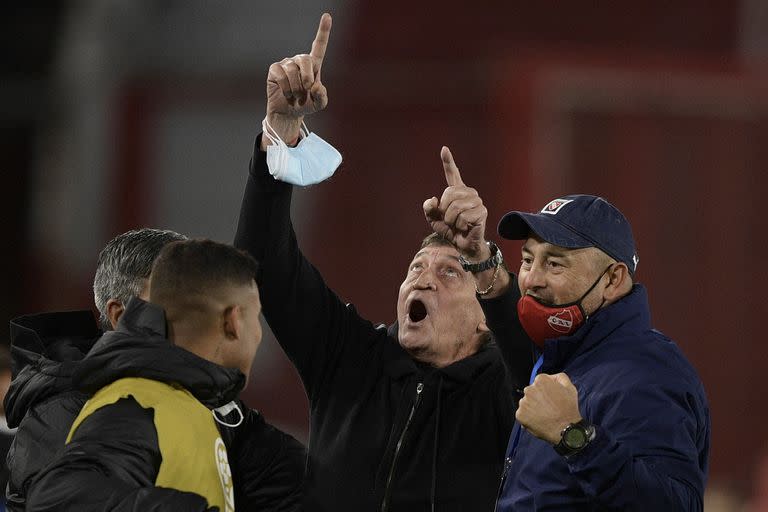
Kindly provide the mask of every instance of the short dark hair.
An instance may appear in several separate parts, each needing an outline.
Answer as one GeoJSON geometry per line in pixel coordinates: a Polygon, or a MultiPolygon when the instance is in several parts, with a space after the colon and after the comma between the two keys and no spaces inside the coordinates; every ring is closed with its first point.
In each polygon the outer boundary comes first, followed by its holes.
{"type": "Polygon", "coordinates": [[[223,287],[230,286],[246,286],[255,281],[258,270],[258,264],[249,254],[230,245],[204,239],[198,239],[173,242],[165,246],[160,252],[152,268],[150,284],[150,301],[166,308],[188,303],[215,292],[223,287]]]}
{"type": "Polygon", "coordinates": [[[99,312],[101,327],[106,330],[111,329],[106,303],[111,299],[118,299],[125,305],[132,298],[140,294],[144,285],[143,281],[149,277],[154,262],[163,247],[172,241],[187,240],[186,236],[173,231],[147,228],[143,228],[122,233],[109,241],[99,254],[93,286],[95,304],[99,312]]]}

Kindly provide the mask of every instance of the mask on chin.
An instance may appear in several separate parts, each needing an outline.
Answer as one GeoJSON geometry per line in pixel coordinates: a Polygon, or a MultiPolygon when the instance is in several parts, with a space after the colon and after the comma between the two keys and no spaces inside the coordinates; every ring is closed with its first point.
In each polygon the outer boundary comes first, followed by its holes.
{"type": "Polygon", "coordinates": [[[530,295],[525,295],[517,302],[517,308],[519,320],[526,333],[537,346],[543,349],[544,341],[548,339],[571,335],[583,324],[588,317],[581,304],[584,298],[592,291],[612,265],[609,265],[606,269],[580,298],[573,302],[556,305],[549,305],[530,295]]]}

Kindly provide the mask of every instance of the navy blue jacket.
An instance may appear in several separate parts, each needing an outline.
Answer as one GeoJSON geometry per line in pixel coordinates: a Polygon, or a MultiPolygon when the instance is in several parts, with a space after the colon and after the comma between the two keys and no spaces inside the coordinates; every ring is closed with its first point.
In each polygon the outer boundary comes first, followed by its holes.
{"type": "MultiPolygon", "coordinates": [[[[541,372],[549,374],[566,372],[578,390],[580,411],[583,417],[596,425],[596,438],[583,451],[568,458],[559,455],[550,444],[523,430],[514,456],[507,459],[503,486],[497,507],[499,511],[567,510],[574,511],[620,510],[627,511],[701,511],[707,472],[710,434],[709,408],[702,383],[675,343],[651,327],[646,291],[641,285],[635,285],[631,293],[594,314],[574,335],[545,341],[541,372]]],[[[504,319],[488,318],[491,329],[494,322],[504,319]]]]}

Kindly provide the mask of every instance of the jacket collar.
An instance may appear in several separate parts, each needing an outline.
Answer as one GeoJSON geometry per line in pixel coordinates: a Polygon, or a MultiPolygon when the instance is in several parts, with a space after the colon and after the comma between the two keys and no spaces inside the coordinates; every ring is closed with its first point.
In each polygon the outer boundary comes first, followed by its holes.
{"type": "Polygon", "coordinates": [[[128,304],[124,313],[119,320],[116,332],[126,334],[165,338],[167,337],[167,324],[164,310],[158,306],[134,297],[128,304]]]}
{"type": "Polygon", "coordinates": [[[475,379],[477,375],[485,371],[488,367],[499,363],[500,359],[495,341],[491,341],[482,347],[474,354],[442,368],[437,368],[415,361],[399,344],[397,335],[398,325],[396,321],[387,328],[388,342],[394,346],[399,354],[388,364],[387,371],[391,378],[398,379],[418,373],[423,374],[431,373],[443,377],[447,386],[462,385],[475,379]]]}
{"type": "Polygon", "coordinates": [[[597,311],[572,335],[546,340],[544,347],[544,359],[541,371],[545,373],[553,373],[561,371],[568,362],[598,345],[618,329],[646,330],[650,328],[650,313],[646,289],[641,284],[636,284],[630,292],[618,301],[597,311]]]}
{"type": "Polygon", "coordinates": [[[92,393],[118,379],[128,377],[138,377],[181,385],[209,408],[217,408],[235,399],[245,384],[245,377],[238,369],[224,368],[175,345],[166,339],[166,321],[164,311],[160,307],[136,298],[129,302],[116,330],[102,336],[76,370],[73,377],[78,388],[88,393],[92,393]]]}
{"type": "Polygon", "coordinates": [[[16,427],[28,410],[36,404],[53,396],[73,389],[72,376],[74,369],[101,334],[90,311],[74,311],[69,312],[43,313],[23,316],[13,319],[10,323],[12,370],[12,381],[4,401],[5,410],[9,426],[16,427]]]}
{"type": "Polygon", "coordinates": [[[497,364],[501,364],[499,350],[494,340],[484,345],[474,354],[451,364],[438,370],[445,378],[446,385],[450,386],[451,383],[461,385],[472,382],[482,373],[492,366],[497,364]]]}
{"type": "Polygon", "coordinates": [[[81,359],[101,334],[100,330],[97,326],[92,313],[86,310],[81,311],[42,313],[17,317],[10,322],[11,346],[27,354],[34,354],[53,361],[65,361],[81,359]]]}

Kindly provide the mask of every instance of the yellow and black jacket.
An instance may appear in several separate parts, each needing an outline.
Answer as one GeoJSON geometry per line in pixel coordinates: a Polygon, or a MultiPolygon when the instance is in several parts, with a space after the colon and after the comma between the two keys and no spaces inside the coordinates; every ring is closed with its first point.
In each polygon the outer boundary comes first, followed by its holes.
{"type": "MultiPolygon", "coordinates": [[[[39,473],[58,457],[58,452],[63,449],[72,425],[85,403],[101,385],[101,378],[112,378],[106,373],[92,369],[101,359],[82,360],[102,334],[97,327],[91,311],[71,311],[28,315],[11,320],[11,349],[13,361],[13,379],[4,403],[9,425],[18,428],[7,459],[10,476],[6,493],[6,509],[13,512],[25,512],[28,496],[39,473]],[[84,393],[75,388],[72,377],[81,364],[89,365],[88,373],[99,379],[95,382],[84,381],[90,391],[84,393]]],[[[262,414],[238,402],[246,419],[237,427],[217,425],[227,447],[235,488],[235,506],[237,510],[258,510],[264,512],[299,512],[301,503],[306,450],[297,440],[266,422],[262,414]]],[[[135,319],[140,309],[127,313],[126,319],[141,327],[143,333],[154,332],[163,337],[166,330],[159,316],[153,315],[135,319]]],[[[129,419],[144,414],[137,404],[119,403],[98,414],[116,414],[125,408],[129,419]]],[[[131,358],[137,357],[129,352],[130,344],[116,344],[131,358]]],[[[92,418],[82,428],[98,422],[92,418]]],[[[149,361],[147,368],[156,363],[149,361]]]]}
{"type": "Polygon", "coordinates": [[[39,474],[28,497],[26,510],[195,511],[234,511],[235,507],[232,474],[225,445],[211,411],[232,401],[244,385],[244,376],[237,370],[223,368],[171,344],[164,338],[165,320],[162,310],[146,302],[134,300],[129,305],[117,329],[103,336],[78,366],[72,379],[78,388],[93,395],[83,408],[72,426],[63,452],[39,474]]]}

